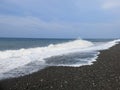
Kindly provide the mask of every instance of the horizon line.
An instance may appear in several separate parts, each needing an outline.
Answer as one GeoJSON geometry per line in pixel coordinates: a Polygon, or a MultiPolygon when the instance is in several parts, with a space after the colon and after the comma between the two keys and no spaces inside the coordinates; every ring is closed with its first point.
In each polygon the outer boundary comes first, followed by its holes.
{"type": "Polygon", "coordinates": [[[77,38],[79,37],[73,38],[61,38],[49,37],[0,37],[2,40],[2,38],[5,39],[9,39],[7,38],[11,39],[15,39],[13,38],[20,39],[120,39],[118,38],[77,38]]]}

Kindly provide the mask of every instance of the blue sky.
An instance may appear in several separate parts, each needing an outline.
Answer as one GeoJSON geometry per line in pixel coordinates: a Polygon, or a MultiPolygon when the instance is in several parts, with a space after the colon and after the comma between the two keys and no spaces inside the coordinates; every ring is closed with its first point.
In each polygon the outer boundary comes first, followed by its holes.
{"type": "Polygon", "coordinates": [[[120,0],[0,0],[0,37],[24,37],[29,38],[27,37],[36,38],[75,38],[79,37],[84,38],[120,38],[120,0]]]}

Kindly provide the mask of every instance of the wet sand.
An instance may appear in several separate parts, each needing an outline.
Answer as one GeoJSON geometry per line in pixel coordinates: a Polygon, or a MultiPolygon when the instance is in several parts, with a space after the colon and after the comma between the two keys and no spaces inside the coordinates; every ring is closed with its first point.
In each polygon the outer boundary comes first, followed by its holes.
{"type": "Polygon", "coordinates": [[[84,66],[80,67],[49,67],[40,71],[37,72],[30,75],[25,76],[17,78],[9,79],[1,81],[0,82],[0,90],[120,90],[120,44],[117,45],[113,47],[108,50],[101,51],[101,53],[98,58],[96,62],[94,62],[94,64],[89,66],[89,65],[84,66]]]}

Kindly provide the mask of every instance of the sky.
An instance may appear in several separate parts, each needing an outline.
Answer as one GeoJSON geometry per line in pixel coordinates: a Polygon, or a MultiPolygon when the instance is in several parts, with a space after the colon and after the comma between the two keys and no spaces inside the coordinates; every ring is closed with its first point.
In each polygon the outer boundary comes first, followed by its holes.
{"type": "Polygon", "coordinates": [[[84,38],[120,38],[120,0],[0,0],[0,37],[15,37],[34,38],[84,38]]]}

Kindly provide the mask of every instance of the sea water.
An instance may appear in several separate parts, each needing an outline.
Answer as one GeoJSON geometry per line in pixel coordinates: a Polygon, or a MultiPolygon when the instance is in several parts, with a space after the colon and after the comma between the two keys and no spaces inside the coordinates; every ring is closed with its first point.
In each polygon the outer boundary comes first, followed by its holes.
{"type": "Polygon", "coordinates": [[[103,50],[108,49],[116,44],[120,41],[118,38],[117,40],[111,39],[84,39],[86,40],[80,39],[45,39],[21,38],[0,38],[0,79],[4,79],[8,78],[21,76],[29,74],[37,71],[49,66],[61,66],[78,67],[84,65],[91,65],[93,61],[95,61],[98,56],[100,50],[103,50]]]}

